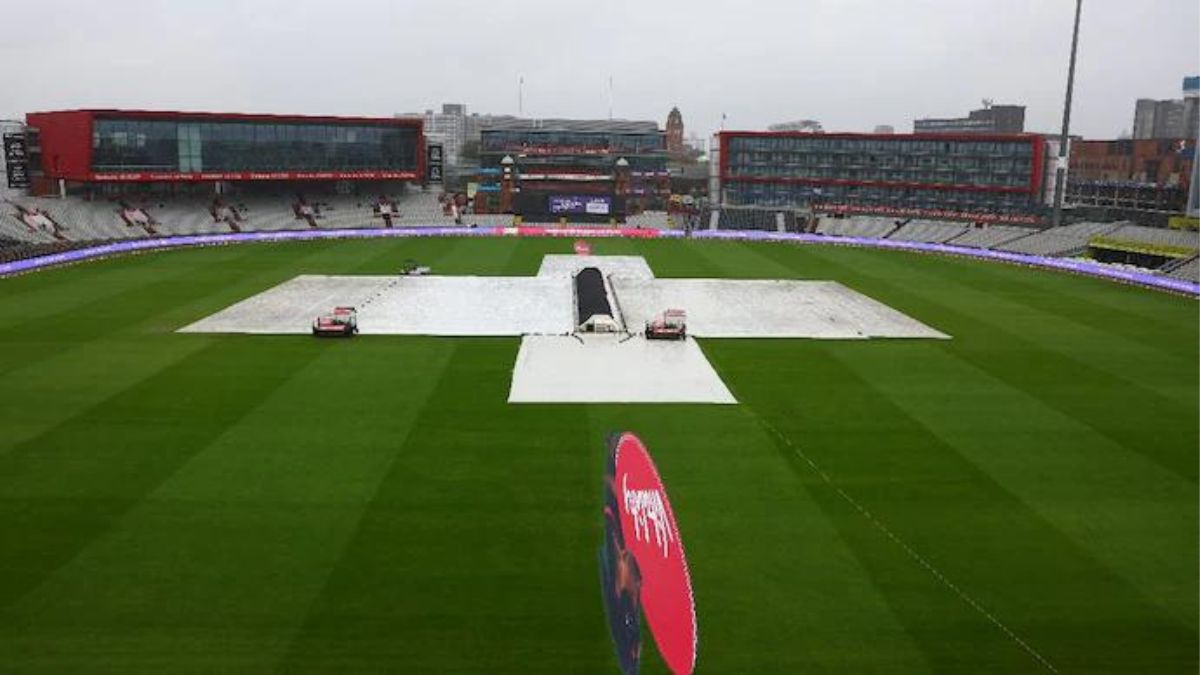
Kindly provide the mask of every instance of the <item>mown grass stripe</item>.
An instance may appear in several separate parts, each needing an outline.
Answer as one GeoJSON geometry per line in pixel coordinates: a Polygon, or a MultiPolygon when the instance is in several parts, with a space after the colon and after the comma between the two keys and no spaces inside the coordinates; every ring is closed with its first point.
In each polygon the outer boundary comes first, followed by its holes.
{"type": "MultiPolygon", "coordinates": [[[[1118,645],[1131,640],[1155,652],[1168,673],[1194,663],[1194,632],[1180,625],[1013,496],[901,410],[890,399],[839,361],[836,346],[813,344],[798,356],[778,343],[762,343],[753,350],[759,373],[734,357],[742,346],[724,340],[715,345],[716,361],[738,382],[740,399],[812,459],[829,478],[804,483],[863,563],[936,670],[983,672],[1029,671],[1028,653],[914,560],[851,502],[857,503],[905,544],[1056,667],[1064,671],[1133,667],[1142,656],[1131,655],[1118,645]],[[1082,645],[1072,634],[1086,625],[1098,642],[1082,645]],[[788,387],[792,396],[782,396],[784,375],[803,376],[788,387]],[[970,654],[953,647],[970,644],[970,654]],[[847,410],[862,411],[854,417],[840,413],[847,410]],[[989,563],[1004,558],[1004,566],[989,563]]],[[[794,471],[820,476],[786,444],[777,442],[781,455],[795,457],[794,471]]]]}
{"type": "Polygon", "coordinates": [[[578,449],[586,446],[582,407],[574,406],[507,406],[505,377],[516,351],[516,340],[463,339],[380,487],[345,553],[278,672],[307,672],[341,668],[380,670],[402,663],[415,670],[542,671],[550,663],[597,667],[606,660],[602,615],[594,611],[598,596],[595,588],[592,512],[580,499],[592,470],[578,449]]]}
{"type": "Polygon", "coordinates": [[[1194,358],[1195,352],[1181,336],[1196,335],[1200,320],[1200,302],[1191,301],[1192,312],[1166,311],[1172,305],[1186,304],[1188,300],[1167,294],[1148,294],[1136,287],[1116,286],[1103,280],[1045,272],[1041,274],[1005,275],[1003,268],[950,259],[943,264],[926,266],[928,270],[949,281],[960,282],[978,291],[988,293],[1015,303],[1027,305],[1046,315],[1065,318],[1099,332],[1118,336],[1130,344],[1143,345],[1154,349],[1174,363],[1194,358]],[[1156,310],[1147,311],[1148,305],[1156,310]]]}
{"type": "Polygon", "coordinates": [[[193,455],[199,452],[319,353],[322,346],[306,343],[277,344],[271,360],[237,354],[242,341],[230,340],[210,345],[0,456],[0,608],[6,607],[37,586],[115,524],[193,455]]]}
{"type": "Polygon", "coordinates": [[[886,280],[886,273],[901,274],[902,266],[889,270],[890,263],[870,272],[828,260],[841,279],[851,278],[860,290],[954,336],[943,347],[1013,387],[1026,391],[1048,405],[1080,421],[1133,452],[1138,452],[1195,483],[1200,474],[1200,464],[1193,449],[1200,443],[1200,431],[1197,427],[1195,397],[1187,404],[1187,393],[1179,378],[1163,373],[1157,383],[1139,372],[1140,360],[1117,359],[1100,367],[1084,355],[1071,353],[1062,342],[1045,337],[1045,332],[1033,335],[1017,334],[1003,317],[1011,317],[1012,310],[1000,302],[994,313],[988,297],[970,291],[966,294],[973,302],[970,314],[960,307],[963,300],[959,286],[934,277],[918,269],[909,275],[920,282],[900,287],[886,280]],[[1165,388],[1180,393],[1170,398],[1160,393],[1165,388]]]}
{"type": "Polygon", "coordinates": [[[274,668],[327,578],[452,350],[452,345],[434,339],[394,338],[323,344],[319,354],[184,465],[120,519],[104,537],[87,547],[10,611],[22,619],[0,639],[0,653],[24,652],[55,640],[70,640],[72,650],[24,663],[22,670],[71,671],[83,665],[127,672],[147,671],[156,663],[171,659],[174,670],[266,672],[274,668]],[[397,390],[396,373],[406,373],[405,386],[397,390]],[[87,598],[64,604],[63,598],[87,598]]]}
{"type": "Polygon", "coordinates": [[[1188,508],[1198,500],[1196,486],[1138,454],[1130,453],[1083,425],[934,345],[910,343],[906,344],[856,346],[835,352],[839,361],[892,400],[894,404],[1053,525],[1182,624],[1196,629],[1197,571],[1198,513],[1188,508]]]}
{"type": "Polygon", "coordinates": [[[817,463],[786,436],[768,422],[762,422],[769,432],[796,454],[817,473],[825,484],[830,487],[846,502],[925,570],[974,610],[985,618],[1015,643],[1040,665],[1051,672],[1058,673],[1058,668],[1024,639],[1001,621],[991,612],[929,562],[926,558],[916,551],[860,502],[835,483],[817,463]]]}

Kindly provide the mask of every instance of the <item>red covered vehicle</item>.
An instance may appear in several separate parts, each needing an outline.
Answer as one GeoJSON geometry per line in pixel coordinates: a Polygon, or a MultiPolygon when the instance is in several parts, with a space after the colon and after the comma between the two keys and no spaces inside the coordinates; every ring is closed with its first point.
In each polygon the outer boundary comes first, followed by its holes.
{"type": "Polygon", "coordinates": [[[645,324],[645,338],[650,339],[673,340],[682,340],[686,338],[686,311],[678,309],[669,309],[645,324]]]}
{"type": "Polygon", "coordinates": [[[351,337],[358,333],[357,314],[355,307],[335,307],[332,312],[317,317],[314,321],[312,327],[312,335],[319,337],[351,337]]]}

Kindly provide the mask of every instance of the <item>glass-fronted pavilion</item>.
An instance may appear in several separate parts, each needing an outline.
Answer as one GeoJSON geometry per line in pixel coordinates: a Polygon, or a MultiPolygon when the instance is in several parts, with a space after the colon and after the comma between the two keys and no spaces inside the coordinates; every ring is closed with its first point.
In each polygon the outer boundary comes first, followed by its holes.
{"type": "Polygon", "coordinates": [[[1035,135],[907,135],[720,132],[721,199],[725,205],[778,208],[811,208],[831,211],[926,212],[943,216],[949,213],[1006,215],[1036,217],[1042,208],[1043,139],[1035,135]]]}
{"type": "Polygon", "coordinates": [[[86,110],[28,114],[26,123],[37,131],[41,173],[46,179],[88,182],[220,181],[267,180],[416,180],[423,172],[423,123],[421,119],[325,117],[141,111],[86,110]]]}

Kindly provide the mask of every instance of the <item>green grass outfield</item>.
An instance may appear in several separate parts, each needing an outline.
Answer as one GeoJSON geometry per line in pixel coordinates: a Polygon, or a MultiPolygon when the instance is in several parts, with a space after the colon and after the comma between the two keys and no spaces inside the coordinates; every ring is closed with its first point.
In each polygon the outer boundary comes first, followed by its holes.
{"type": "MultiPolygon", "coordinates": [[[[101,261],[0,281],[0,673],[304,673],[309,672],[616,673],[598,585],[604,434],[631,429],[646,439],[669,489],[689,557],[698,606],[701,673],[1196,673],[1198,663],[1198,301],[1082,277],[960,259],[864,249],[714,242],[597,240],[597,254],[644,254],[658,275],[836,279],[955,337],[949,341],[703,340],[702,348],[742,404],[734,406],[508,405],[505,401],[518,340],[379,337],[323,342],[304,337],[177,334],[173,330],[301,273],[391,273],[409,256],[447,274],[535,274],[544,252],[570,252],[571,240],[431,239],[248,245],[175,251],[101,261]]],[[[644,672],[664,672],[651,647],[644,672]]]]}

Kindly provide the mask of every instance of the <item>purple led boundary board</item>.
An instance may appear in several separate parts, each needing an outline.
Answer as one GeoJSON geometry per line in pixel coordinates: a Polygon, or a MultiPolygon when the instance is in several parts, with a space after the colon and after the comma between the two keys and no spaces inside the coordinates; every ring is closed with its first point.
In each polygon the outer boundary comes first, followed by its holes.
{"type": "MultiPolygon", "coordinates": [[[[0,264],[0,277],[39,269],[50,266],[127,253],[190,246],[217,245],[248,242],[267,242],[324,239],[346,239],[388,237],[462,236],[545,236],[554,233],[548,228],[489,227],[477,228],[449,227],[425,227],[421,228],[256,232],[182,236],[121,241],[0,264]]],[[[756,231],[719,231],[704,230],[691,233],[693,238],[700,239],[843,245],[902,250],[961,256],[1064,271],[1200,297],[1200,284],[1179,279],[1109,267],[1082,261],[939,244],[867,238],[756,231]]],[[[584,231],[576,228],[563,232],[561,236],[626,236],[626,230],[613,228],[584,231]]],[[[675,229],[655,232],[659,238],[682,238],[684,233],[675,229]]],[[[643,230],[629,230],[628,236],[648,233],[643,230]]]]}

